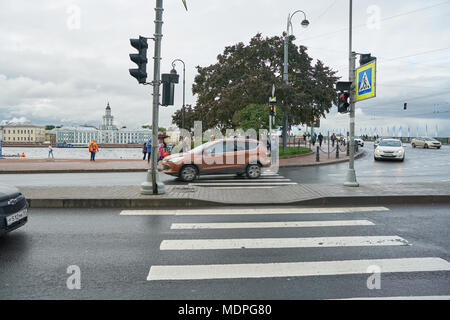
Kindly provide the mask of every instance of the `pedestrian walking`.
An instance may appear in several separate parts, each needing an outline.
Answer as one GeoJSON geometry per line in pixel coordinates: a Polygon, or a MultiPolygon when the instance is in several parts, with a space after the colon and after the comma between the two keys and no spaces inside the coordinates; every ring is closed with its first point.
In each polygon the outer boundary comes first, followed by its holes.
{"type": "Polygon", "coordinates": [[[144,154],[143,160],[145,161],[146,160],[147,152],[147,144],[146,141],[143,145],[142,153],[144,154]]]}
{"type": "Polygon", "coordinates": [[[332,147],[334,147],[336,139],[336,136],[334,132],[331,137],[332,145],[332,147]]]}
{"type": "Polygon", "coordinates": [[[152,141],[153,140],[149,139],[146,144],[146,148],[148,156],[148,164],[150,161],[151,155],[152,145],[152,141]]]}
{"type": "Polygon", "coordinates": [[[324,138],[322,134],[320,132],[318,137],[319,143],[320,148],[322,145],[323,140],[324,138]]]}
{"type": "Polygon", "coordinates": [[[90,144],[89,145],[89,151],[91,155],[91,157],[90,161],[95,161],[95,158],[96,154],[99,150],[99,149],[96,143],[95,144],[95,140],[92,140],[90,144]]]}
{"type": "Polygon", "coordinates": [[[315,146],[316,141],[317,139],[317,135],[315,134],[311,136],[311,141],[313,146],[315,146]]]}
{"type": "Polygon", "coordinates": [[[52,159],[54,159],[53,150],[52,145],[51,147],[51,143],[48,147],[48,157],[49,159],[51,155],[52,159]]]}

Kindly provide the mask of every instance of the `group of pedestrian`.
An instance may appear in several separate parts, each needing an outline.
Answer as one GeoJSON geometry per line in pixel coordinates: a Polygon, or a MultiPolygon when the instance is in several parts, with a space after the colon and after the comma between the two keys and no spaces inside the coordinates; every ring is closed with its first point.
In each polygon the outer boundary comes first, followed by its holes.
{"type": "MultiPolygon", "coordinates": [[[[143,145],[143,150],[142,148],[143,155],[144,153],[143,160],[145,160],[147,156],[147,158],[148,163],[150,162],[152,149],[152,139],[150,139],[145,143],[143,145]]],[[[158,151],[158,162],[162,160],[166,157],[168,156],[167,144],[164,141],[159,144],[158,151]]]]}
{"type": "Polygon", "coordinates": [[[312,135],[309,133],[304,132],[303,135],[303,137],[306,145],[306,141],[308,141],[309,140],[314,147],[317,141],[318,142],[320,147],[321,147],[324,139],[324,137],[321,132],[318,136],[317,133],[315,133],[312,135]]]}

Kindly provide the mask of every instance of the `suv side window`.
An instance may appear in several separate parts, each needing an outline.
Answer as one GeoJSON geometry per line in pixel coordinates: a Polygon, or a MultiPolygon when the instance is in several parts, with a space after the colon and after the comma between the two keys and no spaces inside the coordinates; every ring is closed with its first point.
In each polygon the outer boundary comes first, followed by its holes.
{"type": "Polygon", "coordinates": [[[237,142],[236,146],[235,151],[245,151],[246,149],[246,142],[242,141],[235,141],[237,142]]]}
{"type": "Polygon", "coordinates": [[[245,144],[245,150],[253,150],[257,148],[258,144],[259,143],[246,141],[245,144]]]}
{"type": "Polygon", "coordinates": [[[225,142],[221,143],[218,143],[209,148],[208,151],[210,151],[210,154],[222,154],[224,152],[225,148],[225,142]]]}
{"type": "Polygon", "coordinates": [[[226,146],[226,152],[233,152],[237,151],[237,142],[236,140],[232,141],[234,140],[229,140],[225,142],[224,142],[226,146]]]}

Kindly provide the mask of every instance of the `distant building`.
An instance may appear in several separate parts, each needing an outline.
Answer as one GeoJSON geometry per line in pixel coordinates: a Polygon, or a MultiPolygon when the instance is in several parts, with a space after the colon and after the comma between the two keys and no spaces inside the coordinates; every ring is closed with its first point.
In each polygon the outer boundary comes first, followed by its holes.
{"type": "Polygon", "coordinates": [[[142,144],[148,140],[152,135],[151,130],[145,129],[118,129],[114,124],[114,118],[111,112],[111,107],[108,103],[99,129],[90,126],[68,127],[64,127],[52,130],[56,133],[56,143],[61,144],[88,145],[93,140],[100,144],[142,144]]]}
{"type": "Polygon", "coordinates": [[[46,130],[45,133],[45,143],[48,143],[52,145],[56,145],[56,133],[52,132],[52,130],[46,130]]]}
{"type": "Polygon", "coordinates": [[[45,139],[45,128],[31,124],[27,124],[9,123],[11,124],[1,125],[0,129],[2,133],[2,141],[8,143],[43,143],[45,139]]]}

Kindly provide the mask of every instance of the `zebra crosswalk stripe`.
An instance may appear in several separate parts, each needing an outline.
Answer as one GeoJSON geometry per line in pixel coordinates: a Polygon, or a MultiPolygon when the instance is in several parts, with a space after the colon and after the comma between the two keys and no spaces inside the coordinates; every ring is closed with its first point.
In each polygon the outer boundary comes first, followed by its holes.
{"type": "Polygon", "coordinates": [[[185,216],[200,215],[273,215],[306,214],[339,214],[377,212],[389,212],[388,208],[380,206],[376,207],[346,207],[312,208],[296,208],[290,207],[282,208],[284,207],[269,208],[265,207],[259,208],[230,208],[208,209],[193,209],[171,210],[167,209],[135,210],[122,210],[119,215],[132,216],[155,215],[174,215],[185,216]]]}
{"type": "Polygon", "coordinates": [[[253,229],[276,228],[297,228],[320,227],[331,227],[354,226],[372,226],[375,224],[367,220],[339,220],[337,221],[298,221],[276,222],[243,222],[221,223],[175,223],[171,225],[171,229],[185,230],[194,229],[253,229]]]}
{"type": "Polygon", "coordinates": [[[305,248],[346,247],[388,246],[399,246],[408,245],[406,240],[397,236],[359,236],[357,237],[324,237],[302,238],[267,238],[245,239],[198,239],[190,240],[186,239],[180,240],[163,240],[160,246],[160,250],[212,250],[235,249],[261,249],[284,248],[305,248]]]}
{"type": "Polygon", "coordinates": [[[147,277],[147,281],[168,280],[196,280],[219,279],[260,278],[295,277],[359,274],[364,274],[371,273],[371,267],[377,266],[382,273],[426,272],[441,271],[450,271],[450,263],[440,258],[432,257],[428,258],[377,259],[369,260],[320,261],[316,262],[263,263],[241,264],[190,265],[160,266],[152,266],[147,277]]]}

